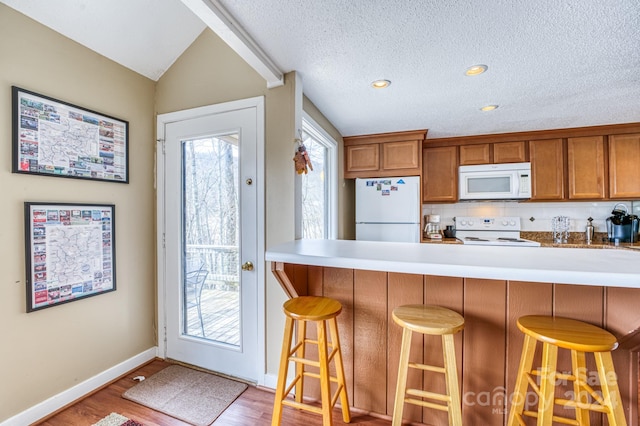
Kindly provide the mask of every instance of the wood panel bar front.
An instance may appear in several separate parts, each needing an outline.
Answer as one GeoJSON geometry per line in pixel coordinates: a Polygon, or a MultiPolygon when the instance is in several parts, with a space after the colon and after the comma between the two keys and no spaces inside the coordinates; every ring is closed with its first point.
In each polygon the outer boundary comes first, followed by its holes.
{"type": "MultiPolygon", "coordinates": [[[[393,321],[392,316],[393,309],[398,306],[420,303],[424,297],[424,284],[422,275],[395,273],[389,273],[389,279],[387,288],[388,302],[387,318],[388,324],[388,346],[386,350],[388,360],[387,367],[387,407],[386,412],[389,416],[393,416],[394,399],[398,373],[399,357],[402,338],[402,328],[393,321]]],[[[410,362],[423,363],[423,336],[415,332],[410,351],[410,362]]],[[[422,410],[419,406],[405,404],[402,418],[415,422],[422,422],[422,410]]],[[[408,371],[407,386],[411,388],[421,388],[423,384],[423,376],[416,370],[408,371]]]]}
{"type": "Polygon", "coordinates": [[[386,388],[386,376],[380,373],[386,371],[387,365],[386,349],[387,345],[387,272],[354,270],[354,295],[353,300],[354,310],[354,346],[353,350],[354,382],[353,405],[367,411],[386,413],[386,393],[379,390],[386,388]]]}
{"type": "MultiPolygon", "coordinates": [[[[464,279],[455,277],[429,276],[424,276],[425,295],[424,300],[425,304],[442,306],[460,313],[464,312],[464,279]]],[[[442,340],[440,336],[424,336],[424,353],[425,363],[433,365],[443,365],[442,340]]],[[[424,377],[425,388],[438,393],[446,394],[446,387],[444,375],[425,372],[424,377]]],[[[459,384],[459,389],[463,390],[462,371],[462,366],[464,343],[464,330],[454,336],[459,384]]],[[[428,409],[423,409],[423,415],[424,423],[439,424],[447,424],[448,420],[447,413],[428,409]]],[[[394,291],[390,282],[390,292],[394,291]]]]}
{"type": "MultiPolygon", "coordinates": [[[[520,356],[523,338],[515,323],[520,316],[535,314],[563,316],[583,320],[608,329],[621,341],[626,335],[634,337],[612,353],[628,424],[638,426],[638,333],[631,333],[640,327],[640,289],[588,285],[561,284],[423,275],[282,263],[273,263],[272,271],[290,298],[305,294],[333,297],[343,303],[343,311],[339,317],[339,327],[350,401],[353,408],[390,418],[393,411],[401,335],[400,328],[392,320],[391,313],[395,307],[405,304],[421,303],[441,305],[457,311],[465,317],[465,329],[456,336],[456,352],[461,386],[464,424],[503,425],[506,421],[520,356]]],[[[412,361],[442,362],[440,340],[414,334],[411,356],[412,361]]],[[[447,426],[447,414],[405,404],[404,420],[431,426],[447,426]]],[[[433,373],[408,375],[410,386],[425,387],[437,392],[444,389],[444,382],[433,373]]],[[[308,380],[309,390],[305,385],[306,397],[318,398],[312,380],[308,380]]],[[[599,414],[593,414],[591,426],[601,426],[608,423],[599,414]]],[[[561,349],[560,368],[566,371],[569,367],[567,356],[561,349]]],[[[539,349],[534,362],[540,359],[539,349]]]]}

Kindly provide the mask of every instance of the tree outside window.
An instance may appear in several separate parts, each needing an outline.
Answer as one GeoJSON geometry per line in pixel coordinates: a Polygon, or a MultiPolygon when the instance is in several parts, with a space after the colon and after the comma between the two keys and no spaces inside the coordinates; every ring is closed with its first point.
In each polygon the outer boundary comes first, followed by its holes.
{"type": "Polygon", "coordinates": [[[334,238],[334,216],[335,203],[333,201],[335,195],[337,178],[335,176],[337,164],[336,143],[308,117],[304,117],[303,124],[302,139],[313,167],[312,171],[302,175],[301,184],[301,217],[302,239],[319,239],[334,238]]]}

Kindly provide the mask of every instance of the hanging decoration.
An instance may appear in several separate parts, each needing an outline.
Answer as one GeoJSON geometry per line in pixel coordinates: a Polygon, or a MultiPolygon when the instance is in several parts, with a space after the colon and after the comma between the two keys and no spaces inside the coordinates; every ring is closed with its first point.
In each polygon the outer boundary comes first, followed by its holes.
{"type": "Polygon", "coordinates": [[[294,142],[297,145],[295,154],[293,160],[295,165],[295,169],[298,174],[307,174],[309,170],[313,172],[313,167],[308,154],[305,146],[303,142],[302,137],[300,130],[298,131],[299,137],[294,140],[294,142]]]}

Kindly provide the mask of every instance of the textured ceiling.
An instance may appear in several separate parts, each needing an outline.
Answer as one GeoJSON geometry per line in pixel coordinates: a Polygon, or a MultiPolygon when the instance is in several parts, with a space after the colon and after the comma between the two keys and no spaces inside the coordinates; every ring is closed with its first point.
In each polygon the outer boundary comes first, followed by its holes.
{"type": "MultiPolygon", "coordinates": [[[[218,0],[284,73],[295,69],[302,77],[304,92],[344,136],[351,135],[428,128],[429,138],[584,126],[640,121],[640,3],[636,0],[321,0],[218,0]],[[466,77],[463,70],[474,64],[488,64],[488,72],[476,77],[466,77]],[[375,90],[368,85],[379,77],[393,81],[389,89],[375,90]],[[492,112],[481,112],[479,107],[494,103],[500,107],[492,112]]],[[[204,27],[179,0],[113,0],[98,2],[83,0],[0,0],[92,49],[152,79],[157,79],[204,27]]]]}

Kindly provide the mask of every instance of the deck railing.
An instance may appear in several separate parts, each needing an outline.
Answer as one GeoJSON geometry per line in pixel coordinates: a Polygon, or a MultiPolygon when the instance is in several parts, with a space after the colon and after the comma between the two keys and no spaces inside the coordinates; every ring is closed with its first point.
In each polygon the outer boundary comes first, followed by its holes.
{"type": "Polygon", "coordinates": [[[239,248],[235,246],[211,245],[186,245],[185,261],[186,273],[198,269],[206,269],[209,273],[205,285],[210,288],[222,286],[227,287],[237,287],[239,280],[239,248]]]}

